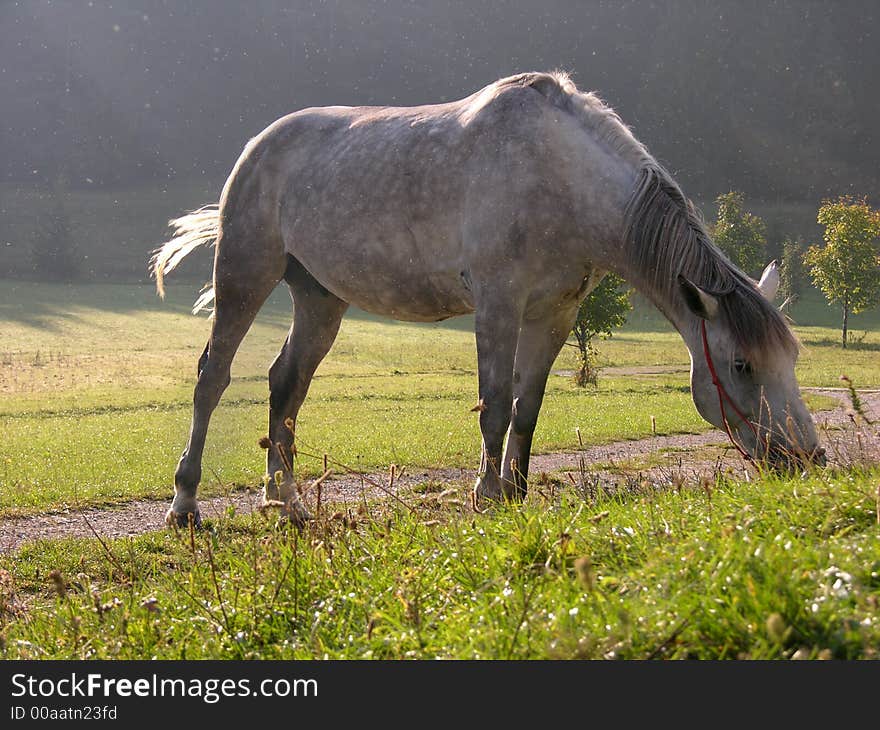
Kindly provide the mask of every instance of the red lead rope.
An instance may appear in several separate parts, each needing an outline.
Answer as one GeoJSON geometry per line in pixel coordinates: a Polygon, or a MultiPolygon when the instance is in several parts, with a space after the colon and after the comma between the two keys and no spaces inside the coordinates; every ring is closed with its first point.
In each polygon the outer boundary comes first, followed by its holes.
{"type": "Polygon", "coordinates": [[[726,415],[724,402],[727,401],[733,411],[751,430],[758,441],[758,431],[753,422],[744,415],[726,391],[718,376],[712,359],[707,337],[706,321],[704,318],[701,322],[701,333],[705,359],[714,385],[717,390],[722,421],[727,434],[731,442],[746,460],[752,461],[753,457],[747,452],[743,448],[734,438],[726,415]]]}

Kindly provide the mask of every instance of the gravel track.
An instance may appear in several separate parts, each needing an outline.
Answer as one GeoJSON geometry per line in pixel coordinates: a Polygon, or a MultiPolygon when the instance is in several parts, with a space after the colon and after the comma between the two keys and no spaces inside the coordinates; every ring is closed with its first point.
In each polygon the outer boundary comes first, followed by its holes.
{"type": "MultiPolygon", "coordinates": [[[[721,431],[714,430],[706,433],[660,436],[587,447],[582,450],[533,455],[529,473],[540,481],[542,473],[562,476],[564,481],[580,481],[580,460],[588,466],[589,482],[594,488],[617,489],[632,483],[634,477],[660,485],[682,479],[697,479],[720,469],[743,473],[746,468],[721,431]]],[[[14,551],[27,542],[68,537],[90,537],[95,533],[108,538],[138,535],[161,527],[169,501],[139,500],[108,508],[91,508],[0,520],[0,553],[14,551]]],[[[322,484],[323,502],[357,504],[366,499],[389,498],[389,492],[404,500],[413,499],[412,488],[429,480],[460,485],[474,481],[476,474],[473,469],[417,469],[410,473],[406,470],[395,480],[392,490],[388,490],[389,474],[333,475],[322,484]]],[[[859,430],[860,440],[854,437],[855,427],[844,389],[815,388],[807,390],[836,397],[840,403],[836,409],[815,413],[815,419],[832,464],[880,460],[880,427],[876,419],[873,427],[864,423],[859,430]]],[[[250,513],[259,507],[260,491],[255,489],[231,491],[226,495],[199,500],[202,516],[208,518],[223,516],[231,506],[238,513],[250,513]]],[[[868,413],[880,416],[880,391],[859,391],[868,413]]],[[[313,505],[315,495],[309,494],[306,501],[313,505]]]]}

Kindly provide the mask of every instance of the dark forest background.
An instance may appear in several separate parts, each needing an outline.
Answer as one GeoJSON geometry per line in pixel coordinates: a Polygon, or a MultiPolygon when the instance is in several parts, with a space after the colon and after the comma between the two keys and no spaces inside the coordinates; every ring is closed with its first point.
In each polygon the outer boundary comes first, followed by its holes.
{"type": "Polygon", "coordinates": [[[246,140],[279,116],[307,105],[414,104],[459,98],[499,77],[524,70],[567,69],[581,88],[598,92],[673,173],[689,195],[705,206],[728,189],[743,190],[750,206],[767,217],[771,240],[790,234],[814,236],[815,212],[821,199],[846,193],[876,195],[880,174],[878,69],[880,54],[876,1],[829,2],[650,2],[553,0],[481,3],[338,0],[257,0],[247,3],[199,0],[66,1],[27,0],[0,3],[0,276],[39,276],[39,241],[67,235],[70,266],[80,276],[145,276],[145,254],[162,240],[166,220],[186,208],[213,200],[246,140]]]}

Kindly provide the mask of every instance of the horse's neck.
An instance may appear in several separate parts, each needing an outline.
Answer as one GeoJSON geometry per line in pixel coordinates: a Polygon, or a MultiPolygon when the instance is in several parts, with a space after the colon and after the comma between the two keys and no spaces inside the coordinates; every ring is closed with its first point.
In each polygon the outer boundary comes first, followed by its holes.
{"type": "Polygon", "coordinates": [[[636,291],[647,299],[657,308],[679,333],[691,353],[695,353],[699,342],[699,320],[687,307],[682,298],[676,298],[677,289],[672,289],[672,295],[652,285],[645,272],[635,269],[631,262],[624,262],[618,266],[618,272],[636,291]]]}

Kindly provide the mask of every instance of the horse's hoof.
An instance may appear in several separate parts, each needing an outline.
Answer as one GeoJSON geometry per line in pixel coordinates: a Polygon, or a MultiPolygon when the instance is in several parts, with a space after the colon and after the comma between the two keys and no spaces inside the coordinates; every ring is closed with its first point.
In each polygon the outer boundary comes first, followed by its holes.
{"type": "Polygon", "coordinates": [[[473,491],[473,495],[475,502],[479,505],[487,503],[500,503],[506,501],[508,498],[502,490],[481,490],[476,487],[473,491]]]}
{"type": "Polygon", "coordinates": [[[195,512],[178,513],[172,508],[166,513],[165,520],[165,524],[170,527],[188,529],[191,521],[195,529],[201,529],[202,522],[199,510],[196,508],[195,512]]]}
{"type": "Polygon", "coordinates": [[[484,512],[505,500],[505,495],[499,480],[490,480],[478,479],[473,490],[473,506],[475,511],[480,512],[484,512]]]}
{"type": "Polygon", "coordinates": [[[298,530],[302,530],[307,522],[313,519],[312,516],[297,496],[284,501],[268,499],[264,498],[263,502],[258,509],[265,517],[271,511],[277,509],[279,517],[282,521],[286,521],[295,526],[298,530]]]}
{"type": "Polygon", "coordinates": [[[313,519],[311,514],[299,498],[294,499],[289,499],[281,510],[281,516],[287,518],[291,524],[295,526],[298,530],[302,530],[307,522],[313,519]]]}

